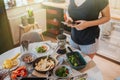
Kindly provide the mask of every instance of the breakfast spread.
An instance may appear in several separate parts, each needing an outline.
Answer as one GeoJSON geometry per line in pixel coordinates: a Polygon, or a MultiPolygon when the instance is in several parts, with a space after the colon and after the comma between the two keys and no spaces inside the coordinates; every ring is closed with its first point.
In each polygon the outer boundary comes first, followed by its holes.
{"type": "MultiPolygon", "coordinates": [[[[67,66],[66,64],[64,64],[64,59],[61,64],[60,61],[56,56],[55,58],[53,57],[54,55],[51,57],[51,55],[39,56],[41,57],[36,56],[36,54],[34,53],[30,53],[28,52],[23,54],[20,57],[20,61],[24,62],[22,63],[24,64],[20,64],[18,60],[19,60],[18,58],[20,54],[20,53],[17,54],[13,57],[9,59],[4,60],[3,64],[3,68],[6,69],[11,69],[13,70],[10,70],[10,78],[13,80],[15,80],[19,78],[25,78],[29,75],[28,71],[29,73],[31,69],[32,72],[31,73],[35,72],[34,71],[38,72],[38,75],[41,74],[45,75],[46,74],[49,72],[51,72],[54,77],[61,78],[61,79],[64,78],[69,78],[71,74],[71,69],[68,65],[70,64],[68,62],[67,66]],[[64,65],[62,66],[63,63],[64,65]],[[11,68],[15,68],[13,69],[11,68]],[[21,65],[18,65],[19,64],[21,65]]],[[[74,54],[70,54],[70,55],[66,57],[67,60],[67,57],[69,61],[73,66],[78,66],[80,65],[77,60],[79,56],[75,54],[73,55],[74,54]]],[[[40,53],[43,53],[47,51],[48,49],[49,48],[45,45],[44,45],[37,47],[36,50],[37,51],[40,53]]]]}

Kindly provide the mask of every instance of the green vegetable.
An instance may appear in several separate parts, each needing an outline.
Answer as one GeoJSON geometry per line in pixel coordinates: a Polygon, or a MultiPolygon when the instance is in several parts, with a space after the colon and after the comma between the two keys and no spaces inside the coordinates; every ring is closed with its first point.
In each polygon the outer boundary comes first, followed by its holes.
{"type": "Polygon", "coordinates": [[[36,47],[36,51],[39,53],[43,53],[47,51],[46,47],[45,46],[41,46],[37,48],[36,47]]]}
{"type": "Polygon", "coordinates": [[[79,56],[75,54],[71,55],[70,56],[69,54],[68,59],[73,66],[79,66],[79,64],[77,60],[77,56],[78,58],[79,56]]]}
{"type": "Polygon", "coordinates": [[[57,69],[55,73],[57,76],[62,77],[67,77],[69,73],[68,69],[64,66],[62,66],[62,67],[57,69]]]}
{"type": "Polygon", "coordinates": [[[78,64],[76,63],[74,63],[74,66],[78,66],[78,64]]]}

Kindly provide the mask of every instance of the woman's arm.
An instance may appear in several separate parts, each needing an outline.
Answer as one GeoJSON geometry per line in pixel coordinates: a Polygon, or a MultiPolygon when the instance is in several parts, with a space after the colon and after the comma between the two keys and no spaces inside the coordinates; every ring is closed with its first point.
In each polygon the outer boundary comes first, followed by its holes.
{"type": "Polygon", "coordinates": [[[93,26],[102,24],[109,21],[110,19],[110,14],[109,5],[107,5],[101,12],[101,16],[102,14],[101,18],[100,18],[97,20],[92,21],[88,21],[89,26],[93,26]]]}
{"type": "Polygon", "coordinates": [[[66,0],[67,8],[66,10],[65,8],[65,14],[64,12],[65,20],[66,24],[64,25],[68,25],[66,26],[70,27],[72,26],[71,22],[72,24],[73,20],[69,15],[68,11],[68,7],[70,4],[70,0],[66,0]]]}
{"type": "Polygon", "coordinates": [[[72,18],[70,17],[68,11],[68,7],[70,4],[70,0],[66,0],[67,8],[65,11],[66,18],[66,22],[73,22],[72,18]]]}
{"type": "Polygon", "coordinates": [[[75,26],[72,27],[74,27],[78,29],[78,30],[82,30],[88,28],[89,27],[93,27],[93,26],[102,24],[110,20],[110,16],[109,5],[107,5],[101,12],[101,18],[100,18],[96,20],[91,21],[79,20],[75,22],[81,23],[75,26]]]}

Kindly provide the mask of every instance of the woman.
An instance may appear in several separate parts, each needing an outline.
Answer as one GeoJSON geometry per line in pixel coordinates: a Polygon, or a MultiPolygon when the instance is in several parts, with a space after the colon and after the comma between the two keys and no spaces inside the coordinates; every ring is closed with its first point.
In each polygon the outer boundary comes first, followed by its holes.
{"type": "Polygon", "coordinates": [[[100,30],[99,29],[98,25],[102,24],[110,20],[109,5],[108,0],[69,0],[68,6],[67,17],[67,21],[66,19],[67,25],[67,26],[71,27],[71,38],[70,43],[74,48],[78,48],[79,49],[85,54],[86,54],[92,58],[93,58],[95,54],[97,51],[98,39],[100,30]],[[101,17],[99,19],[98,16],[99,18],[99,13],[101,13],[101,17]]]}

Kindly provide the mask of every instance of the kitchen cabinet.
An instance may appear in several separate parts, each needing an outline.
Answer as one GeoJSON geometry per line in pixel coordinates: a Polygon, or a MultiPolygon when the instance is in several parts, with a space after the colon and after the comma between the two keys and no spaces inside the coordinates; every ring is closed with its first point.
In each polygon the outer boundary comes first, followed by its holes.
{"type": "Polygon", "coordinates": [[[64,21],[64,15],[63,17],[64,13],[64,9],[67,7],[65,7],[65,3],[61,3],[47,2],[43,2],[42,5],[43,8],[46,9],[46,13],[47,17],[46,16],[47,22],[47,34],[51,36],[51,35],[54,36],[58,35],[60,32],[60,28],[63,27],[63,24],[61,24],[61,21],[64,21]]]}
{"type": "Polygon", "coordinates": [[[44,6],[42,7],[46,9],[47,19],[47,32],[53,34],[54,35],[58,35],[60,31],[61,23],[62,20],[63,22],[63,12],[64,10],[59,8],[51,7],[43,5],[44,6]]]}

